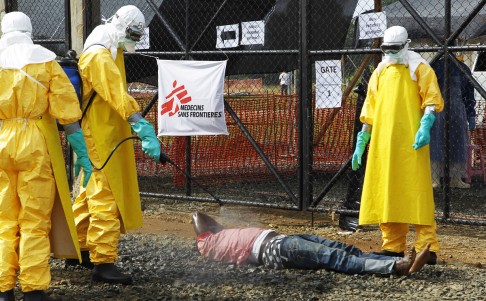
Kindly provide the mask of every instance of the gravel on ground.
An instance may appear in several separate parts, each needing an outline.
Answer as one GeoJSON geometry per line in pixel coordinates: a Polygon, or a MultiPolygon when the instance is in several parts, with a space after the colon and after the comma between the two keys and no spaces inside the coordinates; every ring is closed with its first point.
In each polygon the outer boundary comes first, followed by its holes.
{"type": "MultiPolygon", "coordinates": [[[[433,266],[427,265],[420,272],[408,277],[367,275],[349,275],[323,270],[273,270],[262,267],[226,265],[207,261],[198,255],[190,221],[192,211],[199,210],[208,213],[224,224],[231,226],[254,226],[271,227],[284,234],[299,233],[312,233],[354,244],[366,251],[379,250],[379,229],[371,227],[352,233],[339,229],[331,216],[256,208],[211,205],[200,203],[188,203],[173,201],[143,200],[145,226],[141,229],[122,235],[119,247],[119,259],[116,264],[125,272],[131,274],[134,280],[133,285],[100,284],[91,282],[91,270],[64,267],[64,260],[52,259],[52,282],[48,293],[70,301],[87,300],[112,301],[190,300],[385,300],[486,300],[486,251],[485,228],[477,226],[439,225],[438,231],[443,250],[439,254],[438,264],[433,266]]],[[[17,287],[16,292],[17,298],[21,295],[17,287]]],[[[410,240],[414,241],[412,230],[410,240]]]]}

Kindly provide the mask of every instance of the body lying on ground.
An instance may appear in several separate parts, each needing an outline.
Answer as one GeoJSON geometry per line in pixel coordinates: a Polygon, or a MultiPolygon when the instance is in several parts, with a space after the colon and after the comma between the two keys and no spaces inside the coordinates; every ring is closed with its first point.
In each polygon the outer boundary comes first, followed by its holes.
{"type": "Polygon", "coordinates": [[[363,252],[357,247],[340,242],[309,234],[282,235],[271,229],[253,228],[237,228],[227,229],[209,216],[200,212],[194,212],[192,218],[194,229],[197,236],[196,240],[197,248],[201,255],[209,260],[238,265],[247,264],[261,265],[277,269],[289,268],[302,269],[324,269],[349,274],[380,274],[384,275],[393,274],[402,276],[417,272],[424,266],[430,256],[429,245],[417,255],[413,249],[404,257],[392,257],[363,252]]]}

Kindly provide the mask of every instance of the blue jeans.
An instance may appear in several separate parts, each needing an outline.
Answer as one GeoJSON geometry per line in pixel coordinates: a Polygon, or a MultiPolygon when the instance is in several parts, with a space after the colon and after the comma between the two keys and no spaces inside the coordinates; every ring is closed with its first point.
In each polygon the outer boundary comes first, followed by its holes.
{"type": "Polygon", "coordinates": [[[389,274],[393,272],[394,263],[401,258],[398,258],[366,253],[355,247],[338,241],[330,240],[315,235],[299,234],[297,235],[290,235],[282,239],[280,250],[280,256],[285,268],[308,269],[326,269],[349,274],[377,273],[384,274],[389,274]]]}

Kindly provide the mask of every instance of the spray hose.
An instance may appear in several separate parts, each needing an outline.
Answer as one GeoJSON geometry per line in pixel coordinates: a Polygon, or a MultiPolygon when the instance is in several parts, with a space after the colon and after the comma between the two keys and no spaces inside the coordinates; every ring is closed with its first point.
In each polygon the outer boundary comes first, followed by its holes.
{"type": "Polygon", "coordinates": [[[141,140],[139,137],[135,136],[131,136],[123,139],[114,147],[105,161],[100,168],[97,167],[90,161],[93,168],[93,169],[98,170],[102,170],[106,165],[107,164],[114,153],[118,148],[121,144],[129,140],[141,140]]]}
{"type": "MultiPolygon", "coordinates": [[[[214,195],[192,177],[190,176],[181,168],[166,155],[163,153],[161,153],[159,160],[162,164],[168,163],[175,167],[179,171],[183,174],[189,179],[198,185],[201,189],[207,193],[212,197],[222,206],[222,201],[214,195]]],[[[102,170],[106,165],[118,147],[123,143],[129,140],[142,140],[137,136],[131,136],[123,139],[114,147],[105,161],[100,168],[94,166],[92,162],[91,164],[95,170],[102,170]]],[[[158,91],[153,97],[150,102],[147,106],[142,113],[143,118],[150,111],[152,107],[158,99],[158,91]]],[[[88,111],[86,107],[85,112],[88,111]]],[[[91,97],[94,98],[94,96],[91,97]]]]}
{"type": "MultiPolygon", "coordinates": [[[[163,153],[161,153],[159,160],[160,163],[164,164],[168,163],[175,167],[175,168],[187,177],[192,181],[198,185],[201,189],[207,193],[212,197],[221,205],[222,201],[214,195],[192,177],[190,176],[181,168],[166,155],[163,153]]],[[[107,164],[114,153],[118,148],[121,144],[129,140],[142,140],[140,137],[136,136],[130,136],[123,139],[114,147],[101,167],[96,167],[90,160],[92,167],[96,170],[102,170],[106,165],[107,164]]]]}

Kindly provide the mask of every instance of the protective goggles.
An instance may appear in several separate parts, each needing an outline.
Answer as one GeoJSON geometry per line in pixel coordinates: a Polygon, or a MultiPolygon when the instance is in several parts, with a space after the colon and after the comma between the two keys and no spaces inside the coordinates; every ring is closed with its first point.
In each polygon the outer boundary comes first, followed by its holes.
{"type": "Polygon", "coordinates": [[[401,44],[382,44],[380,47],[382,52],[385,53],[390,53],[395,54],[402,50],[405,46],[408,43],[405,43],[401,44]]]}
{"type": "Polygon", "coordinates": [[[132,40],[132,41],[139,42],[142,38],[144,34],[144,32],[137,29],[135,29],[128,27],[126,30],[126,38],[128,38],[132,40]]]}

